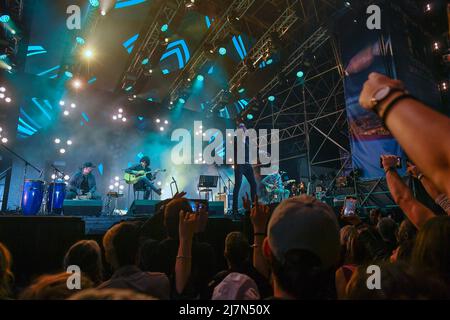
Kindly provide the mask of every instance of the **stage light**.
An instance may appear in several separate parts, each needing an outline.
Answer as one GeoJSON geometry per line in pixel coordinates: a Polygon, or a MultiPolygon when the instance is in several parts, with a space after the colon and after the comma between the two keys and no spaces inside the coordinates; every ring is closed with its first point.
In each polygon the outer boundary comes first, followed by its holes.
{"type": "Polygon", "coordinates": [[[76,79],[77,80],[74,80],[72,84],[75,89],[77,89],[81,88],[82,84],[80,80],[76,79]]]}
{"type": "Polygon", "coordinates": [[[114,188],[114,185],[110,185],[109,188],[111,190],[115,189],[114,188]]]}
{"type": "Polygon", "coordinates": [[[269,58],[271,59],[268,59],[266,63],[267,65],[271,65],[273,63],[273,59],[269,58]]]}
{"type": "Polygon", "coordinates": [[[58,138],[57,138],[53,141],[57,144],[58,144],[62,141],[58,138]]]}
{"type": "Polygon", "coordinates": [[[136,99],[137,97],[137,95],[133,95],[133,98],[136,99]]]}
{"type": "Polygon", "coordinates": [[[0,128],[0,132],[4,131],[3,130],[1,126],[0,128]]]}
{"type": "Polygon", "coordinates": [[[164,131],[164,127],[160,127],[160,131],[164,131]]]}
{"type": "Polygon", "coordinates": [[[191,78],[188,78],[187,81],[190,82],[191,82],[191,78]]]}
{"type": "Polygon", "coordinates": [[[119,113],[123,113],[123,109],[121,107],[118,111],[119,113]]]}
{"type": "Polygon", "coordinates": [[[10,16],[5,14],[6,15],[1,15],[0,18],[0,22],[4,23],[8,23],[10,20],[10,16]]]}
{"type": "Polygon", "coordinates": [[[120,119],[124,116],[122,114],[118,114],[117,118],[118,117],[120,119]]]}
{"type": "Polygon", "coordinates": [[[100,4],[99,0],[89,0],[90,5],[93,7],[98,7],[100,4]]]}
{"type": "Polygon", "coordinates": [[[12,66],[8,65],[7,68],[7,70],[11,71],[13,69],[12,66]]]}
{"type": "Polygon", "coordinates": [[[125,118],[124,116],[122,119],[123,122],[126,122],[127,120],[126,116],[125,118]]]}
{"type": "Polygon", "coordinates": [[[351,3],[347,1],[346,0],[345,5],[347,8],[351,7],[351,3]]]}
{"type": "Polygon", "coordinates": [[[440,49],[440,45],[439,42],[434,42],[433,47],[434,51],[438,51],[440,49]]]}
{"type": "Polygon", "coordinates": [[[0,92],[6,92],[6,88],[4,87],[0,87],[0,92]]]}
{"type": "Polygon", "coordinates": [[[296,75],[297,75],[298,78],[302,78],[304,76],[304,72],[302,71],[298,71],[296,75]]]}
{"type": "Polygon", "coordinates": [[[186,102],[187,101],[183,98],[179,98],[179,102],[182,104],[185,104],[186,102]]]}
{"type": "Polygon", "coordinates": [[[59,151],[61,154],[65,154],[66,152],[67,151],[63,148],[62,147],[59,151]]]}
{"type": "Polygon", "coordinates": [[[248,120],[252,120],[254,118],[253,114],[247,114],[247,118],[248,120]]]}
{"type": "Polygon", "coordinates": [[[92,50],[88,48],[84,50],[83,53],[84,57],[88,59],[92,58],[94,54],[92,50]]]}
{"type": "Polygon", "coordinates": [[[119,185],[119,182],[115,182],[114,185],[115,187],[119,187],[120,183],[119,185]]]}
{"type": "Polygon", "coordinates": [[[232,163],[230,162],[233,162],[233,160],[234,159],[230,158],[229,157],[228,162],[232,163]]]}
{"type": "Polygon", "coordinates": [[[59,103],[60,106],[64,106],[65,105],[65,101],[62,101],[62,99],[59,103]]]}
{"type": "Polygon", "coordinates": [[[160,123],[162,121],[160,119],[156,119],[156,123],[160,123]]]}
{"type": "Polygon", "coordinates": [[[65,110],[63,114],[65,115],[63,116],[67,116],[71,113],[67,110],[65,110]]]}
{"type": "Polygon", "coordinates": [[[173,101],[170,101],[170,105],[173,105],[174,104],[173,101]]]}
{"type": "Polygon", "coordinates": [[[69,146],[73,144],[72,140],[67,140],[67,145],[69,145],[69,146]]]}
{"type": "Polygon", "coordinates": [[[101,10],[101,15],[104,16],[106,15],[106,11],[105,10],[101,10]]]}
{"type": "Polygon", "coordinates": [[[227,52],[226,48],[222,47],[220,48],[219,49],[219,54],[223,56],[223,54],[224,56],[227,52]]]}
{"type": "Polygon", "coordinates": [[[0,93],[0,99],[4,99],[5,98],[5,94],[4,93],[0,93]]]}
{"type": "Polygon", "coordinates": [[[76,108],[76,104],[74,103],[72,103],[71,106],[71,108],[76,108]]]}
{"type": "Polygon", "coordinates": [[[54,174],[52,174],[51,177],[52,180],[55,180],[56,179],[56,175],[54,174]]]}
{"type": "Polygon", "coordinates": [[[238,94],[239,93],[241,94],[245,92],[245,88],[241,88],[238,90],[238,94]]]}
{"type": "Polygon", "coordinates": [[[68,181],[69,179],[70,181],[70,176],[69,175],[65,175],[64,178],[64,180],[68,181]]]}
{"type": "Polygon", "coordinates": [[[162,184],[161,180],[160,182],[159,180],[157,183],[158,186],[161,186],[162,184]]]}
{"type": "Polygon", "coordinates": [[[198,81],[204,81],[204,76],[202,75],[198,75],[197,78],[198,81]]]}
{"type": "Polygon", "coordinates": [[[7,97],[6,96],[5,101],[6,103],[10,103],[12,101],[11,98],[7,97]]]}
{"type": "Polygon", "coordinates": [[[432,9],[432,7],[430,3],[426,4],[425,8],[425,12],[430,12],[432,9]]]}
{"type": "Polygon", "coordinates": [[[119,188],[120,190],[124,190],[124,186],[122,185],[120,185],[119,188]]]}
{"type": "Polygon", "coordinates": [[[166,37],[164,40],[165,43],[167,43],[171,40],[170,39],[166,37]]]}
{"type": "Polygon", "coordinates": [[[441,86],[441,90],[443,91],[447,91],[448,89],[448,84],[446,82],[442,82],[441,86]]]}
{"type": "Polygon", "coordinates": [[[226,134],[229,136],[227,137],[231,137],[231,134],[230,133],[226,134]]]}
{"type": "Polygon", "coordinates": [[[151,70],[150,68],[149,73],[152,74],[153,72],[152,68],[151,70]]]}
{"type": "Polygon", "coordinates": [[[117,116],[115,115],[113,115],[113,120],[117,120],[117,116]]]}
{"type": "Polygon", "coordinates": [[[5,137],[4,136],[1,140],[2,143],[6,144],[8,141],[9,140],[5,137]]]}
{"type": "Polygon", "coordinates": [[[271,96],[268,97],[268,100],[271,102],[275,101],[275,97],[271,95],[271,96]]]}
{"type": "Polygon", "coordinates": [[[166,120],[163,122],[167,125],[169,123],[168,120],[166,120]]]}
{"type": "Polygon", "coordinates": [[[166,32],[168,29],[168,24],[164,24],[163,26],[162,24],[161,30],[162,32],[166,32]]]}
{"type": "Polygon", "coordinates": [[[120,179],[121,178],[117,176],[113,179],[116,181],[119,181],[120,179]]]}

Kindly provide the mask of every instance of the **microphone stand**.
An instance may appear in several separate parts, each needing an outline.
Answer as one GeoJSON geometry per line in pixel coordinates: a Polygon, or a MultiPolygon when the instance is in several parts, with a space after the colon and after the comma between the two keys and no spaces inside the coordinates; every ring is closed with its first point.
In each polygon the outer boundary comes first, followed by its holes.
{"type": "Polygon", "coordinates": [[[22,189],[21,191],[22,195],[21,199],[20,208],[22,208],[23,194],[24,190],[24,186],[28,169],[28,165],[39,173],[39,178],[41,178],[43,173],[43,170],[38,168],[24,158],[8,147],[4,144],[0,144],[3,148],[20,160],[24,162],[25,166],[24,165],[23,180],[22,189]]]}
{"type": "Polygon", "coordinates": [[[177,194],[179,192],[178,188],[177,183],[174,177],[172,177],[172,182],[170,183],[170,187],[172,196],[173,198],[174,194],[172,186],[175,185],[176,191],[177,194]]]}

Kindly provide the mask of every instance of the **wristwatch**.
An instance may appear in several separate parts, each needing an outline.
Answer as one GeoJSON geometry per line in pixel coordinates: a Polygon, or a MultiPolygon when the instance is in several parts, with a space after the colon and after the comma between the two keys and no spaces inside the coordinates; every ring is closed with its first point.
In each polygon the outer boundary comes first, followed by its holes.
{"type": "Polygon", "coordinates": [[[378,108],[381,102],[387,98],[393,93],[396,92],[401,91],[406,92],[403,89],[394,87],[386,86],[384,86],[376,91],[371,99],[371,108],[378,113],[379,112],[378,108]]]}

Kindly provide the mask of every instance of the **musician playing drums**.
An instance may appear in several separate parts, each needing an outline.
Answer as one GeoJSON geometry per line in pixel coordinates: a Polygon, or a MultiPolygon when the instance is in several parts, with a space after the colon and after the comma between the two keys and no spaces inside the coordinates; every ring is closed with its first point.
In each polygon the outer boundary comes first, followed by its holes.
{"type": "Polygon", "coordinates": [[[260,182],[265,186],[267,191],[269,195],[270,202],[280,202],[285,199],[289,198],[290,192],[289,190],[284,189],[284,185],[282,179],[278,166],[273,166],[276,173],[267,176],[260,182]]]}
{"type": "Polygon", "coordinates": [[[144,199],[148,200],[150,197],[152,191],[161,196],[161,189],[156,187],[155,186],[151,179],[150,159],[148,156],[144,156],[140,159],[140,163],[125,170],[126,174],[139,175],[137,183],[133,183],[135,190],[145,190],[144,199]],[[140,175],[141,172],[145,172],[147,174],[140,175]]]}
{"type": "Polygon", "coordinates": [[[94,200],[100,199],[100,196],[96,192],[96,181],[95,176],[91,173],[95,167],[91,162],[85,162],[79,171],[72,176],[68,184],[65,199],[72,199],[81,198],[85,199],[94,200]]]}

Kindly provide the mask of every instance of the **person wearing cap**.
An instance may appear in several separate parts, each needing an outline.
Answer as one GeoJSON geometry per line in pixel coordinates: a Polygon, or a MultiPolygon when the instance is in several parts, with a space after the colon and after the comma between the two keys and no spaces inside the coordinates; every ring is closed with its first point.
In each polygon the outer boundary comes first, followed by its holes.
{"type": "Polygon", "coordinates": [[[85,162],[79,171],[73,175],[68,184],[65,199],[74,199],[78,196],[85,196],[89,199],[98,199],[101,197],[96,194],[96,181],[95,176],[91,173],[95,167],[91,162],[85,162]]]}
{"type": "Polygon", "coordinates": [[[273,281],[274,298],[279,299],[336,299],[336,293],[334,285],[334,277],[335,269],[339,259],[340,246],[339,239],[339,228],[336,216],[331,208],[326,204],[310,196],[304,195],[285,200],[278,205],[272,214],[267,227],[270,214],[265,206],[256,203],[251,212],[251,217],[254,230],[254,266],[262,274],[267,276],[271,273],[273,281]]]}

